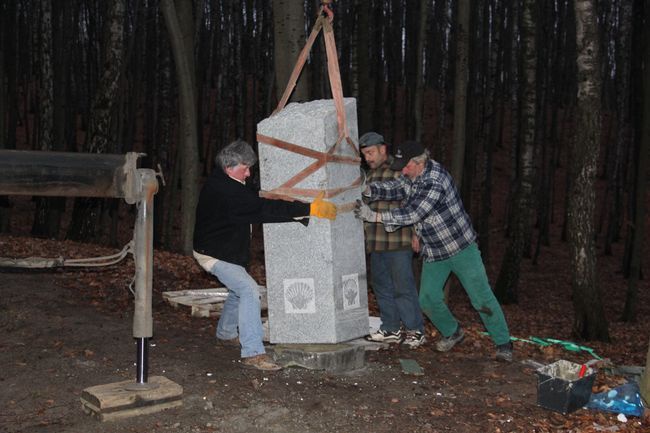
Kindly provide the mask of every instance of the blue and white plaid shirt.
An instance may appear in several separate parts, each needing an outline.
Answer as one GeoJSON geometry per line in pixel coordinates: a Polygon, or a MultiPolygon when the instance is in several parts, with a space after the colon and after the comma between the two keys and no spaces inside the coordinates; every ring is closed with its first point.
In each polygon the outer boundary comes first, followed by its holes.
{"type": "Polygon", "coordinates": [[[422,256],[426,262],[448,259],[476,241],[476,235],[468,215],[464,208],[458,192],[449,173],[436,161],[428,160],[422,173],[414,181],[403,175],[398,178],[369,184],[371,192],[371,200],[402,200],[401,206],[396,209],[380,212],[386,231],[391,232],[402,226],[413,225],[415,232],[420,240],[422,256]]]}

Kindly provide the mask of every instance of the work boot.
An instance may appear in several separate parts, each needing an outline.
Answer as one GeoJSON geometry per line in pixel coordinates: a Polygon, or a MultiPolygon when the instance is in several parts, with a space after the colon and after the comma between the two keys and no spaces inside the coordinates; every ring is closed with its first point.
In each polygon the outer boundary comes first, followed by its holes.
{"type": "Polygon", "coordinates": [[[507,362],[513,362],[513,346],[512,342],[508,342],[508,343],[497,345],[496,356],[496,361],[507,362]]]}
{"type": "Polygon", "coordinates": [[[240,342],[239,337],[234,337],[236,338],[228,339],[223,339],[217,338],[217,344],[218,346],[227,347],[234,347],[239,348],[240,346],[240,342]]]}
{"type": "Polygon", "coordinates": [[[261,354],[250,357],[242,358],[241,360],[241,364],[243,368],[260,370],[263,371],[277,371],[282,369],[282,367],[274,362],[265,354],[261,354]]]}
{"type": "Polygon", "coordinates": [[[455,345],[463,340],[465,335],[463,330],[459,325],[456,330],[451,336],[447,337],[441,337],[436,344],[436,350],[440,352],[446,352],[452,349],[455,345]]]}

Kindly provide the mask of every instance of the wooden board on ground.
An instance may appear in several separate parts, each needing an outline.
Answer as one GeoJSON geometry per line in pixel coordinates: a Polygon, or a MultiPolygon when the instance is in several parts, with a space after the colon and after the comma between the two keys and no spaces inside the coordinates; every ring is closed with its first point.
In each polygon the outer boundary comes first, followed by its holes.
{"type": "Polygon", "coordinates": [[[87,413],[96,417],[102,421],[112,421],[142,415],[154,413],[163,410],[181,406],[183,389],[181,386],[162,376],[152,376],[149,380],[148,384],[138,389],[134,381],[126,381],[89,387],[84,390],[80,398],[83,410],[87,413]]]}
{"type": "MultiPolygon", "coordinates": [[[[210,288],[208,289],[184,290],[162,292],[163,299],[172,306],[176,308],[180,306],[189,306],[193,317],[219,317],[228,293],[227,288],[210,288]]],[[[267,308],[266,288],[261,286],[259,287],[262,310],[267,308]]]]}

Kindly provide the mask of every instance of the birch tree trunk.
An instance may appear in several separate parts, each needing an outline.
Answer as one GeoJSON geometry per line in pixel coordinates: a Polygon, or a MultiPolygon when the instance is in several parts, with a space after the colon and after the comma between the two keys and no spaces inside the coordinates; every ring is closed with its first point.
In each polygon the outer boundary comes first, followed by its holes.
{"type": "Polygon", "coordinates": [[[194,72],[194,56],[192,38],[194,33],[191,20],[185,14],[179,13],[179,9],[187,8],[191,11],[191,0],[161,0],[160,5],[165,21],[171,43],[179,89],[180,136],[181,182],[182,193],[181,214],[181,249],[184,254],[191,255],[193,245],[194,215],[198,197],[198,138],[194,72]]]}
{"type": "Polygon", "coordinates": [[[578,89],[577,97],[575,137],[571,144],[570,181],[568,207],[568,230],[572,275],[572,295],[574,310],[574,332],[578,337],[590,340],[609,341],[609,335],[600,290],[596,280],[596,258],[594,234],[595,186],[600,139],[600,108],[599,44],[595,9],[593,0],[575,0],[578,89]]]}
{"type": "MultiPolygon", "coordinates": [[[[276,95],[279,100],[287,85],[291,73],[305,42],[305,14],[303,2],[294,0],[273,0],[274,52],[276,79],[276,95]]],[[[289,101],[309,101],[309,74],[307,65],[305,65],[289,101]]]]}
{"type": "Polygon", "coordinates": [[[496,297],[503,303],[516,303],[518,299],[517,291],[521,262],[524,253],[526,237],[532,212],[532,194],[535,175],[535,168],[534,164],[535,148],[536,108],[537,104],[536,83],[537,54],[535,41],[536,35],[536,28],[534,10],[536,4],[535,0],[525,0],[523,4],[523,51],[524,71],[523,107],[521,118],[522,143],[519,147],[519,158],[517,166],[518,171],[513,213],[513,223],[510,227],[510,240],[505,253],[495,288],[496,297]]]}

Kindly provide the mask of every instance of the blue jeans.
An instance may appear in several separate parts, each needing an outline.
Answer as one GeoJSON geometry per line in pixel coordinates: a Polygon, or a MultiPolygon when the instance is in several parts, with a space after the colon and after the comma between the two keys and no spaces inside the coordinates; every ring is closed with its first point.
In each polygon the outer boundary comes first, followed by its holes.
{"type": "Polygon", "coordinates": [[[390,251],[374,252],[370,253],[371,265],[371,284],[379,307],[382,324],[381,329],[387,331],[398,331],[402,322],[407,330],[424,331],[423,321],[418,299],[418,294],[412,267],[413,254],[411,250],[402,250],[400,251],[390,251]]]}
{"type": "Polygon", "coordinates": [[[217,326],[216,337],[220,339],[232,339],[239,336],[241,347],[241,358],[250,357],[265,353],[263,342],[263,329],[261,319],[261,312],[258,283],[247,273],[244,267],[219,260],[213,267],[211,271],[228,289],[228,294],[217,326]]]}

